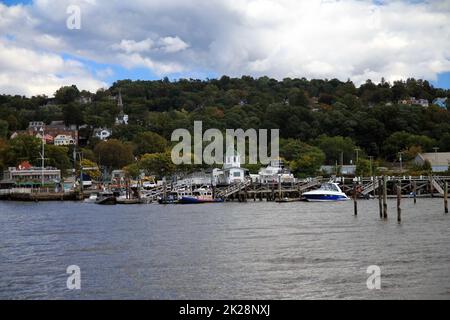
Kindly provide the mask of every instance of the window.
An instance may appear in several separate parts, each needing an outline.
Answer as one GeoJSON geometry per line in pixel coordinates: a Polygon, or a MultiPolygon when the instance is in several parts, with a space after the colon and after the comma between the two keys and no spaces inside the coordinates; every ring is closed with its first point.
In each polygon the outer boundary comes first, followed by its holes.
{"type": "Polygon", "coordinates": [[[241,177],[241,173],[239,172],[234,172],[233,175],[233,177],[241,177]]]}

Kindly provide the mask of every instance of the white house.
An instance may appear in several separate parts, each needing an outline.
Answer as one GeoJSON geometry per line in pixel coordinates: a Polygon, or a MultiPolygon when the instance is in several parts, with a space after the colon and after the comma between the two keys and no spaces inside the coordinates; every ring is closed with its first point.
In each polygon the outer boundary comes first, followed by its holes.
{"type": "Polygon", "coordinates": [[[408,99],[399,101],[399,104],[408,105],[419,105],[426,108],[427,107],[429,107],[429,101],[426,99],[416,99],[415,97],[411,97],[408,99]]]}
{"type": "Polygon", "coordinates": [[[450,160],[450,153],[437,152],[435,153],[419,153],[416,157],[414,161],[416,165],[418,165],[423,166],[427,160],[430,164],[433,172],[445,172],[449,170],[450,160]]]}
{"type": "Polygon", "coordinates": [[[245,182],[246,177],[247,169],[241,168],[241,159],[240,155],[236,152],[226,155],[224,164],[222,169],[214,169],[213,172],[214,181],[220,185],[228,185],[232,184],[245,182]]]}
{"type": "Polygon", "coordinates": [[[54,145],[58,146],[62,146],[75,145],[75,140],[69,135],[59,135],[55,137],[54,141],[54,145]]]}
{"type": "Polygon", "coordinates": [[[112,130],[108,129],[99,128],[94,130],[94,137],[96,137],[103,141],[104,141],[111,137],[112,135],[112,130]]]}

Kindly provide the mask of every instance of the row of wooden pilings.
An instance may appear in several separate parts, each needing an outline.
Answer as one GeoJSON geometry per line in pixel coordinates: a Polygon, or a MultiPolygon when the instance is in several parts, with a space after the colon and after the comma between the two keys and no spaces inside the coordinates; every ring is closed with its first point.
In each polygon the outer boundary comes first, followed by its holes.
{"type": "MultiPolygon", "coordinates": [[[[387,220],[388,216],[387,193],[387,181],[386,177],[382,177],[384,178],[378,180],[378,193],[379,209],[380,219],[384,219],[387,220]]],[[[401,216],[402,212],[401,205],[402,194],[401,181],[399,180],[396,186],[397,196],[397,221],[400,223],[402,220],[401,216]]],[[[444,212],[446,215],[449,211],[448,206],[448,183],[449,182],[445,181],[444,186],[444,196],[443,194],[444,202],[444,212]]],[[[358,214],[358,206],[357,201],[358,195],[356,182],[354,181],[353,186],[354,213],[356,217],[358,214]]],[[[413,189],[413,200],[415,205],[417,202],[417,189],[416,182],[414,182],[413,189]]]]}

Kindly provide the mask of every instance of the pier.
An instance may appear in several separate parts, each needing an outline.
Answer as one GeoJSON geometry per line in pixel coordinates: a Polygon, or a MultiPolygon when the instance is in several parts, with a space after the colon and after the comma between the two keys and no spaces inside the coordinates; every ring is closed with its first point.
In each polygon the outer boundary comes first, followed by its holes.
{"type": "MultiPolygon", "coordinates": [[[[448,185],[450,181],[450,176],[378,176],[374,177],[337,177],[332,179],[321,177],[310,178],[289,183],[280,183],[274,182],[264,183],[254,182],[248,179],[243,182],[224,186],[213,186],[214,196],[227,201],[237,201],[241,202],[254,201],[264,201],[289,202],[301,199],[303,193],[317,189],[324,183],[330,181],[339,183],[342,190],[349,196],[363,199],[382,198],[384,192],[387,198],[409,197],[414,199],[428,197],[439,197],[444,198],[448,192],[448,185]],[[383,192],[383,178],[386,186],[383,192]]],[[[82,200],[92,192],[98,192],[98,190],[86,190],[82,193],[78,191],[55,192],[52,188],[14,188],[0,191],[0,200],[25,201],[71,201],[82,200]]],[[[167,183],[148,190],[141,190],[146,198],[156,201],[160,198],[165,198],[168,194],[191,188],[201,187],[201,185],[192,185],[172,183],[167,183]]]]}

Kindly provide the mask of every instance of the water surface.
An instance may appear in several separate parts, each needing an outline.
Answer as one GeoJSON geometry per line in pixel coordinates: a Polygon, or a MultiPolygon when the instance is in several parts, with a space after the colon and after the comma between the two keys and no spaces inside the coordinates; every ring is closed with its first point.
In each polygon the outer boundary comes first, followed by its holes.
{"type": "Polygon", "coordinates": [[[416,207],[410,199],[403,201],[403,222],[399,225],[396,220],[395,201],[389,202],[389,221],[380,221],[377,201],[359,201],[359,217],[353,217],[353,203],[287,203],[283,204],[260,202],[181,206],[168,205],[102,206],[72,202],[40,203],[24,203],[0,202],[0,298],[7,299],[355,299],[450,299],[450,215],[444,215],[442,199],[419,199],[416,207]],[[382,289],[373,291],[366,289],[367,269],[371,265],[379,265],[382,271],[382,289]],[[81,291],[69,291],[66,286],[68,265],[78,265],[81,269],[82,287],[81,291]]]}

